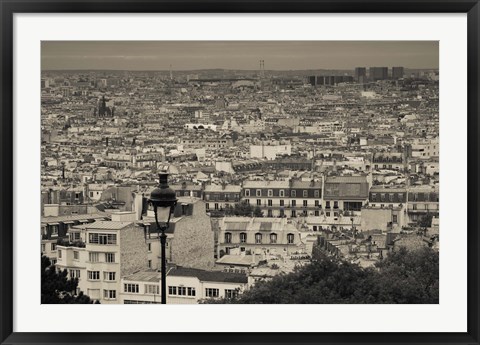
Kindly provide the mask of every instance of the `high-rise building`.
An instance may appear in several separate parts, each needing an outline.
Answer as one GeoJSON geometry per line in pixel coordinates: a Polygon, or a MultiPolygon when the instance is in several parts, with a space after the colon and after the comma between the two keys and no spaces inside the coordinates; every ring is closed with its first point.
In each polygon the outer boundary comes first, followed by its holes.
{"type": "Polygon", "coordinates": [[[355,70],[355,79],[357,82],[364,81],[366,78],[367,74],[366,67],[356,67],[355,70]]]}
{"type": "Polygon", "coordinates": [[[369,76],[370,80],[376,81],[379,80],[384,80],[388,79],[388,67],[370,67],[369,72],[369,76]]]}
{"type": "Polygon", "coordinates": [[[392,79],[398,79],[403,78],[404,72],[404,67],[392,67],[392,79]]]}

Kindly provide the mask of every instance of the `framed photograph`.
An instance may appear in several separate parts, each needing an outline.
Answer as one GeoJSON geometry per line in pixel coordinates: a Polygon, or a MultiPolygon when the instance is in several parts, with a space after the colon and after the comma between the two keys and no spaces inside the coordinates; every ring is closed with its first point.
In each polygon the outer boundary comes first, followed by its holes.
{"type": "Polygon", "coordinates": [[[2,202],[0,324],[1,344],[74,343],[166,344],[171,343],[314,343],[479,344],[479,290],[477,193],[479,58],[479,1],[373,2],[343,1],[199,1],[183,2],[45,1],[23,2],[1,1],[2,202]]]}

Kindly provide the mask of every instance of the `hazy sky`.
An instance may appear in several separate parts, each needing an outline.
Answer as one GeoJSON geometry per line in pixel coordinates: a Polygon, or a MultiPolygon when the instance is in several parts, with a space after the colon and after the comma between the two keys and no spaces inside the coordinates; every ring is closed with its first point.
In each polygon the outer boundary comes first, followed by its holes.
{"type": "Polygon", "coordinates": [[[384,67],[401,66],[408,68],[438,68],[439,50],[437,41],[43,41],[42,45],[41,60],[43,70],[58,69],[105,69],[128,70],[168,70],[171,64],[173,70],[206,69],[218,68],[231,69],[247,69],[254,70],[259,68],[259,60],[264,60],[265,70],[326,69],[352,69],[357,66],[386,66],[384,67]]]}

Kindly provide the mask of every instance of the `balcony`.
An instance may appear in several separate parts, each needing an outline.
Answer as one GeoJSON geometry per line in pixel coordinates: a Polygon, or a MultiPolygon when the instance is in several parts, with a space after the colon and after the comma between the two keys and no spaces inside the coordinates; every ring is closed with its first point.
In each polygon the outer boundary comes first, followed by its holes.
{"type": "Polygon", "coordinates": [[[85,242],[79,240],[77,241],[71,242],[67,240],[62,239],[58,239],[57,241],[57,245],[59,246],[70,247],[85,248],[86,246],[85,242]]]}

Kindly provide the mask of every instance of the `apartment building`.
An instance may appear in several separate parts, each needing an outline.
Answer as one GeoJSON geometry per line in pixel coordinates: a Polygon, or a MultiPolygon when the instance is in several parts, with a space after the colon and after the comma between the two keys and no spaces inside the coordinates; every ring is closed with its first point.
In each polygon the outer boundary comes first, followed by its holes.
{"type": "Polygon", "coordinates": [[[68,242],[57,246],[57,261],[56,266],[58,270],[68,270],[70,278],[79,278],[78,290],[82,291],[93,299],[103,304],[118,303],[121,289],[121,277],[129,275],[147,267],[147,249],[143,228],[130,221],[117,221],[97,221],[93,223],[71,227],[69,233],[77,242],[68,242]]]}
{"type": "Polygon", "coordinates": [[[204,198],[206,205],[206,210],[223,210],[228,207],[232,207],[240,201],[241,190],[241,186],[237,185],[229,185],[225,184],[220,185],[214,184],[206,185],[204,191],[204,198]]]}
{"type": "Polygon", "coordinates": [[[243,200],[251,205],[260,207],[266,217],[296,217],[302,215],[306,216],[311,213],[313,215],[319,215],[322,205],[322,181],[303,181],[294,179],[285,181],[245,181],[243,185],[243,200]]]}
{"type": "MultiPolygon", "coordinates": [[[[58,241],[69,240],[73,242],[77,240],[69,235],[69,230],[72,226],[76,226],[91,223],[97,220],[103,220],[108,219],[108,215],[101,213],[96,213],[92,214],[79,214],[60,216],[50,216],[41,218],[41,254],[47,256],[54,265],[57,260],[57,245],[58,241]]],[[[60,205],[52,205],[56,207],[60,205]]]]}
{"type": "MultiPolygon", "coordinates": [[[[229,273],[217,271],[209,271],[197,269],[175,266],[168,269],[166,281],[167,289],[167,304],[196,304],[205,299],[216,298],[230,298],[242,293],[247,287],[248,280],[246,274],[236,273],[229,273]]],[[[127,304],[156,304],[161,302],[161,276],[160,272],[153,270],[147,271],[140,271],[122,278],[121,282],[122,288],[120,295],[120,303],[127,304]]]]}
{"type": "Polygon", "coordinates": [[[240,248],[240,252],[255,254],[262,254],[266,253],[277,254],[287,254],[291,252],[297,251],[305,246],[301,238],[300,232],[292,222],[286,218],[257,218],[235,217],[225,217],[219,222],[218,253],[219,258],[225,254],[229,254],[236,248],[240,248]]]}
{"type": "Polygon", "coordinates": [[[347,211],[351,215],[355,215],[360,214],[361,208],[367,203],[369,194],[369,183],[366,174],[362,176],[329,176],[325,178],[324,195],[324,209],[326,217],[337,217],[343,214],[347,211]]]}

